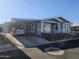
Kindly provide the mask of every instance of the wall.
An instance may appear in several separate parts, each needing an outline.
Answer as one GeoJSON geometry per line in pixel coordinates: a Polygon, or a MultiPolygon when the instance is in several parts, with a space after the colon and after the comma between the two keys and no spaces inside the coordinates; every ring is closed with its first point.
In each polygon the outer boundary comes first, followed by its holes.
{"type": "Polygon", "coordinates": [[[37,35],[41,35],[41,21],[40,21],[36,23],[36,25],[37,31],[36,29],[37,35]]]}
{"type": "Polygon", "coordinates": [[[63,33],[69,33],[71,30],[71,25],[67,23],[66,23],[64,24],[63,25],[63,33]]]}
{"type": "Polygon", "coordinates": [[[60,33],[63,33],[63,23],[60,23],[60,33]]]}

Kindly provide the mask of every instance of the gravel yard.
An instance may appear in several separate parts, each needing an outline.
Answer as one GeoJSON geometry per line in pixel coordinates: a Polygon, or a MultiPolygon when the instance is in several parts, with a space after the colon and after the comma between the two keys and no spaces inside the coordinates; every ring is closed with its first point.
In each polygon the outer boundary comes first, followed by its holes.
{"type": "Polygon", "coordinates": [[[4,39],[6,38],[4,36],[0,34],[0,59],[29,59],[31,58],[26,55],[19,49],[12,43],[7,39],[9,38],[4,39]]]}

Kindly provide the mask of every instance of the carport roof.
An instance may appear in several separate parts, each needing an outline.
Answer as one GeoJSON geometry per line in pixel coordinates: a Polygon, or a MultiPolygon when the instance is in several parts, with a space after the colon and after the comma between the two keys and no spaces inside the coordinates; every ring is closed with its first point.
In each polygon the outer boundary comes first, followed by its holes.
{"type": "Polygon", "coordinates": [[[11,20],[16,22],[17,21],[40,21],[40,19],[30,19],[18,18],[11,18],[11,20]]]}

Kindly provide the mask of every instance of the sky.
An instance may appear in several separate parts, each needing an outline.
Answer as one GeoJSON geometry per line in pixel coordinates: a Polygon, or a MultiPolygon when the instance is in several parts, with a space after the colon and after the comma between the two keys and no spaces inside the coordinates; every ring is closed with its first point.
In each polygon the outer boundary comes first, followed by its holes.
{"type": "Polygon", "coordinates": [[[7,21],[10,21],[10,18],[20,18],[35,19],[41,19],[54,17],[59,16],[61,16],[70,21],[73,23],[79,23],[79,0],[0,0],[0,23],[3,23],[7,21]]]}

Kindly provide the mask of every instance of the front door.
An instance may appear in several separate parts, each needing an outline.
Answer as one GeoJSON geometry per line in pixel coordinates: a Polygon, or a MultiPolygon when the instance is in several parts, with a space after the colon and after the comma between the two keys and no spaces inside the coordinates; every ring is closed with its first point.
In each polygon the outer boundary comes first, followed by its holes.
{"type": "Polygon", "coordinates": [[[58,31],[58,25],[56,23],[52,23],[54,24],[51,24],[51,33],[57,33],[58,31]]]}
{"type": "Polygon", "coordinates": [[[54,33],[57,33],[58,31],[58,25],[54,25],[54,33]]]}

